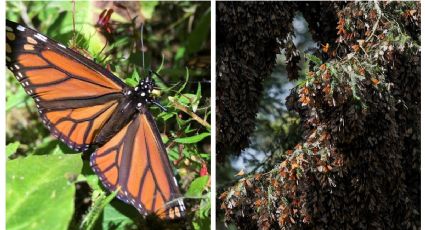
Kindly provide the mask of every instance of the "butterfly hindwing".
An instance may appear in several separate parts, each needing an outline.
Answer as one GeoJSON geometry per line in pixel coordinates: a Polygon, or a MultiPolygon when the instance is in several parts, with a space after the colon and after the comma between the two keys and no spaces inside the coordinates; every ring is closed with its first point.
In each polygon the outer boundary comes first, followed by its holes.
{"type": "Polygon", "coordinates": [[[134,206],[144,215],[154,213],[163,218],[172,219],[182,217],[185,210],[178,187],[177,182],[173,174],[165,148],[155,124],[149,112],[137,114],[135,118],[107,143],[95,151],[91,158],[91,165],[93,169],[100,178],[102,182],[109,190],[114,191],[119,188],[118,198],[134,206]]]}
{"type": "Polygon", "coordinates": [[[94,144],[95,136],[115,111],[123,99],[124,93],[131,89],[118,78],[105,69],[89,59],[33,30],[7,20],[6,25],[6,60],[7,66],[14,74],[27,93],[34,99],[43,122],[52,134],[73,149],[79,151],[87,149],[90,145],[94,144]]]}

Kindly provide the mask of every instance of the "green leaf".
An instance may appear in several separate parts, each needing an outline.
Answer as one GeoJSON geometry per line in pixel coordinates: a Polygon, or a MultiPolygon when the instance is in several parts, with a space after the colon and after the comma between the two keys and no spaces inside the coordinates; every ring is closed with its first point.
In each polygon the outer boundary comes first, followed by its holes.
{"type": "Polygon", "coordinates": [[[138,86],[137,85],[140,80],[140,76],[137,70],[135,70],[137,69],[133,70],[132,76],[130,78],[126,78],[125,80],[126,84],[130,85],[132,87],[138,86]]]}
{"type": "Polygon", "coordinates": [[[210,160],[211,158],[211,154],[209,153],[198,153],[199,156],[207,160],[210,160]]]}
{"type": "Polygon", "coordinates": [[[188,82],[189,78],[189,71],[187,67],[186,68],[186,72],[184,84],[182,85],[176,93],[176,95],[182,92],[183,90],[186,86],[188,82]]]}
{"type": "Polygon", "coordinates": [[[186,105],[186,106],[190,104],[196,99],[196,95],[194,94],[183,94],[178,98],[178,102],[182,103],[180,104],[186,105]]]}
{"type": "Polygon", "coordinates": [[[20,145],[20,142],[18,141],[14,141],[16,142],[11,143],[6,146],[6,156],[9,157],[16,152],[20,145]]]}
{"type": "MultiPolygon", "coordinates": [[[[63,11],[58,14],[60,15],[55,16],[55,17],[54,21],[50,24],[47,30],[46,34],[50,34],[49,35],[54,33],[54,31],[59,31],[61,26],[65,23],[65,21],[66,17],[69,12],[65,11],[63,11]]],[[[54,9],[50,11],[53,11],[58,9],[54,9]]],[[[53,12],[49,12],[51,16],[51,14],[53,12]]]]}
{"type": "Polygon", "coordinates": [[[186,50],[184,47],[180,47],[177,51],[174,57],[174,60],[177,61],[183,58],[186,50]]]}
{"type": "Polygon", "coordinates": [[[198,84],[198,88],[196,94],[186,93],[178,97],[178,102],[186,106],[190,106],[192,111],[195,113],[199,105],[201,96],[201,91],[200,84],[198,84]]]}
{"type": "Polygon", "coordinates": [[[81,229],[91,230],[95,227],[95,223],[102,213],[103,209],[108,205],[117,194],[119,190],[117,188],[117,190],[113,192],[107,196],[105,194],[103,191],[94,199],[91,207],[87,215],[85,216],[81,225],[81,229]]]}
{"type": "MultiPolygon", "coordinates": [[[[103,9],[97,7],[89,1],[76,1],[75,9],[79,9],[75,11],[76,27],[76,31],[80,31],[83,35],[85,40],[87,40],[87,51],[92,54],[97,54],[101,52],[106,43],[100,33],[98,33],[93,25],[93,14],[99,14],[103,9]]],[[[72,27],[69,29],[72,30],[72,27]]]]}
{"type": "Polygon", "coordinates": [[[141,11],[145,19],[151,19],[153,14],[155,10],[155,8],[158,4],[158,1],[142,1],[141,4],[141,11]]]}
{"type": "Polygon", "coordinates": [[[69,182],[71,178],[76,177],[81,170],[82,164],[81,155],[77,154],[69,155],[54,156],[50,155],[36,156],[31,156],[7,161],[6,165],[7,169],[6,184],[7,188],[6,197],[6,221],[7,229],[67,229],[74,212],[74,204],[75,188],[74,184],[69,182]]]}
{"type": "Polygon", "coordinates": [[[24,104],[25,101],[29,99],[29,98],[22,87],[19,87],[18,91],[16,93],[12,94],[8,94],[7,98],[6,107],[6,111],[8,111],[13,108],[17,107],[24,104]]]}
{"type": "Polygon", "coordinates": [[[194,136],[180,138],[176,138],[174,141],[178,143],[188,144],[195,143],[199,142],[200,141],[209,136],[210,136],[210,133],[204,132],[206,133],[202,133],[194,136]]]}
{"type": "Polygon", "coordinates": [[[313,55],[309,54],[305,53],[307,54],[305,54],[307,59],[313,62],[317,65],[321,65],[322,63],[321,59],[313,55]]]}
{"type": "Polygon", "coordinates": [[[78,181],[85,181],[93,190],[97,190],[102,191],[104,187],[101,185],[99,177],[93,171],[88,162],[84,162],[84,164],[80,175],[78,179],[78,181]]]}
{"type": "Polygon", "coordinates": [[[127,78],[126,80],[125,78],[125,82],[126,84],[131,86],[134,87],[138,84],[138,82],[131,78],[127,78]]]}
{"type": "Polygon", "coordinates": [[[195,217],[192,223],[194,229],[197,230],[208,229],[210,225],[210,214],[211,206],[210,193],[209,193],[205,195],[206,199],[203,199],[201,200],[199,210],[196,211],[195,217]]]}
{"type": "Polygon", "coordinates": [[[172,148],[167,150],[167,153],[170,160],[173,161],[179,159],[180,156],[178,155],[180,155],[179,152],[178,146],[176,146],[172,148]]]}
{"type": "Polygon", "coordinates": [[[191,124],[189,123],[184,130],[184,133],[187,134],[193,132],[194,130],[196,130],[191,128],[191,124]]]}
{"type": "Polygon", "coordinates": [[[202,97],[202,94],[201,83],[198,82],[198,85],[196,94],[196,98],[194,102],[192,104],[192,111],[195,112],[197,111],[200,101],[202,97]]]}
{"type": "MultiPolygon", "coordinates": [[[[102,223],[103,229],[111,229],[112,226],[114,228],[112,229],[120,230],[137,229],[137,226],[131,217],[135,218],[139,218],[140,214],[135,211],[132,213],[123,213],[118,209],[112,205],[111,206],[112,203],[107,205],[104,209],[103,214],[103,219],[102,223]],[[135,216],[134,217],[130,214],[135,214],[135,216]]],[[[124,203],[119,205],[124,206],[124,203]]],[[[119,201],[119,203],[123,203],[121,202],[119,201]]]]}
{"type": "Polygon", "coordinates": [[[174,116],[176,113],[170,112],[161,112],[158,116],[158,118],[162,118],[165,122],[166,121],[174,116]]]}
{"type": "Polygon", "coordinates": [[[209,178],[209,176],[207,175],[205,176],[199,177],[194,180],[190,185],[188,190],[185,195],[187,197],[197,198],[201,197],[205,187],[207,185],[209,178]]]}
{"type": "Polygon", "coordinates": [[[56,139],[52,136],[48,136],[45,138],[43,138],[41,143],[37,144],[36,148],[31,152],[28,153],[30,154],[41,155],[60,154],[64,154],[59,146],[61,143],[60,141],[56,139]]]}

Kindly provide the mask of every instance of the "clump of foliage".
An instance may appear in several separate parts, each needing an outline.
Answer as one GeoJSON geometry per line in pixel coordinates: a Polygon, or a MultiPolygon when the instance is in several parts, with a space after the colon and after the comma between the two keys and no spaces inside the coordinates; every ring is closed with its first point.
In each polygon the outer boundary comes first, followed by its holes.
{"type": "Polygon", "coordinates": [[[145,66],[159,73],[163,77],[155,79],[161,92],[158,98],[167,111],[163,112],[153,106],[150,110],[154,116],[161,133],[181,188],[188,211],[186,218],[174,223],[161,221],[154,217],[143,218],[134,208],[114,198],[115,194],[107,194],[97,177],[91,170],[86,157],[91,153],[76,153],[63,144],[51,137],[39,118],[33,101],[25,93],[11,73],[7,73],[7,141],[7,175],[6,216],[7,226],[11,229],[24,226],[57,229],[150,229],[167,228],[204,229],[210,225],[210,180],[208,173],[210,158],[210,74],[209,66],[210,44],[210,5],[206,3],[178,2],[173,3],[149,2],[108,3],[104,2],[70,2],[7,2],[7,19],[30,26],[92,59],[123,79],[127,84],[134,86],[147,72],[143,69],[142,52],[145,52],[145,66]],[[140,24],[144,23],[144,48],[141,44],[140,24]],[[114,9],[109,20],[107,16],[107,9],[114,9]]]}
{"type": "Polygon", "coordinates": [[[304,69],[300,71],[298,85],[287,100],[294,102],[292,109],[299,113],[304,130],[303,141],[281,155],[286,158],[281,162],[277,162],[273,170],[245,177],[221,195],[222,206],[226,214],[226,220],[235,222],[239,226],[249,226],[262,229],[291,228],[325,229],[416,229],[420,228],[420,36],[420,2],[376,2],[310,3],[310,8],[306,7],[306,3],[299,3],[298,8],[304,15],[321,45],[321,50],[314,55],[300,53],[306,64],[304,69]],[[323,7],[325,12],[331,9],[336,13],[324,13],[337,18],[313,17],[308,14],[315,7],[323,7]],[[335,35],[319,36],[321,30],[332,31],[336,28],[335,35]],[[334,27],[328,25],[336,20],[334,27]]]}

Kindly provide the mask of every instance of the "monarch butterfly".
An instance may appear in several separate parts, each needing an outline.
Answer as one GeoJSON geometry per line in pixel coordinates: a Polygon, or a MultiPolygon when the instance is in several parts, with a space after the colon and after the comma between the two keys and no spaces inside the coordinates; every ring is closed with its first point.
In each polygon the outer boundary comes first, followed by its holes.
{"type": "Polygon", "coordinates": [[[61,44],[50,39],[36,31],[6,19],[6,64],[26,91],[35,101],[40,117],[50,133],[75,151],[85,151],[92,147],[96,149],[90,158],[90,164],[93,170],[99,177],[104,186],[110,191],[114,191],[118,189],[117,198],[135,207],[143,215],[154,213],[164,219],[173,219],[183,217],[185,213],[185,207],[164,146],[154,120],[147,107],[152,104],[158,104],[151,95],[154,84],[151,70],[145,79],[140,81],[136,88],[131,88],[110,72],[94,62],[61,44]]]}

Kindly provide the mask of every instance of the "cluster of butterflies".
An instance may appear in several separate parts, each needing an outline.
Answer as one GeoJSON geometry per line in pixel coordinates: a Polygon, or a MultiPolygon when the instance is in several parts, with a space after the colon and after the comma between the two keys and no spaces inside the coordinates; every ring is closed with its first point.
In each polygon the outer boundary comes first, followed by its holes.
{"type": "Polygon", "coordinates": [[[134,88],[128,86],[110,72],[91,60],[59,43],[52,40],[34,30],[8,20],[6,20],[6,65],[29,95],[33,98],[38,109],[41,119],[52,135],[76,151],[85,151],[89,149],[95,149],[90,158],[90,164],[93,170],[99,177],[104,186],[111,192],[118,191],[117,198],[135,207],[142,215],[155,214],[164,219],[174,219],[183,217],[185,213],[185,207],[164,146],[154,120],[147,107],[151,104],[157,104],[151,95],[154,84],[152,77],[152,72],[134,88]]]}

